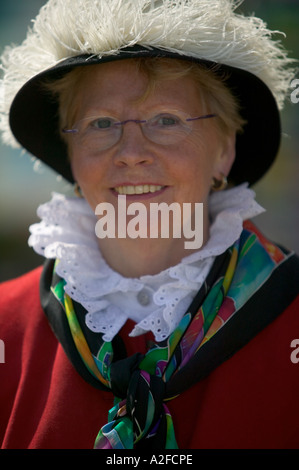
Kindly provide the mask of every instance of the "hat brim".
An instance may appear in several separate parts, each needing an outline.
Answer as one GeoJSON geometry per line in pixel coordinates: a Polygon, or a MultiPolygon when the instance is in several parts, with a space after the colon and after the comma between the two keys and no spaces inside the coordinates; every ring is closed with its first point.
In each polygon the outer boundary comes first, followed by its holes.
{"type": "Polygon", "coordinates": [[[52,168],[70,182],[74,182],[73,176],[67,154],[67,148],[59,133],[59,117],[58,104],[44,87],[45,80],[57,80],[76,67],[92,65],[139,57],[151,57],[172,58],[196,62],[213,69],[214,73],[221,75],[226,74],[226,83],[240,104],[240,113],[247,123],[242,134],[236,136],[236,157],[229,175],[229,180],[236,185],[246,181],[251,185],[257,182],[268,170],[276,158],[279,149],[281,136],[280,116],[276,102],[269,88],[256,76],[241,69],[196,58],[165,50],[135,46],[123,50],[117,55],[99,57],[94,55],[82,55],[71,57],[60,62],[53,67],[35,76],[24,85],[17,94],[11,106],[9,119],[12,132],[19,143],[30,153],[52,168]]]}

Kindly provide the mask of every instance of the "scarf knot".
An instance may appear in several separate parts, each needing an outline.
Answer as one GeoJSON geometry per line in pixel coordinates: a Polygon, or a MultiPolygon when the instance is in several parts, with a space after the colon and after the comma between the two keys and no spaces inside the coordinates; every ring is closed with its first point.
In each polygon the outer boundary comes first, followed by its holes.
{"type": "Polygon", "coordinates": [[[162,420],[163,422],[164,414],[163,402],[165,391],[165,383],[160,376],[150,374],[143,370],[136,370],[132,375],[129,385],[127,399],[126,409],[133,424],[134,441],[135,445],[143,438],[148,438],[156,436],[156,431],[160,426],[162,420]]]}
{"type": "MultiPolygon", "coordinates": [[[[109,412],[109,422],[100,431],[97,437],[94,448],[116,448],[120,449],[125,448],[155,448],[158,441],[164,440],[166,435],[170,417],[169,411],[163,402],[164,400],[166,384],[159,375],[153,375],[144,370],[136,368],[141,355],[137,354],[131,362],[132,368],[135,368],[130,376],[126,373],[121,372],[122,378],[129,378],[126,397],[125,399],[119,401],[109,412]]],[[[124,367],[123,361],[120,361],[113,369],[113,376],[118,370],[122,371],[124,367]]]]}
{"type": "Polygon", "coordinates": [[[139,368],[140,363],[144,357],[144,355],[140,353],[137,353],[129,357],[111,363],[110,368],[110,387],[115,397],[122,399],[126,398],[128,392],[129,386],[130,381],[133,373],[139,368]]]}
{"type": "MultiPolygon", "coordinates": [[[[110,369],[110,384],[112,392],[117,398],[118,403],[110,411],[110,416],[109,423],[103,428],[96,441],[96,447],[106,448],[109,442],[115,444],[116,432],[120,434],[123,439],[127,440],[127,436],[131,436],[129,445],[132,449],[135,445],[143,446],[143,439],[146,438],[146,444],[149,449],[149,438],[152,445],[161,434],[156,431],[164,428],[167,410],[163,403],[165,394],[165,383],[159,374],[159,368],[154,375],[139,368],[140,362],[144,359],[144,355],[137,353],[132,356],[111,364],[110,369]]],[[[122,440],[118,438],[120,447],[122,440]]]]}

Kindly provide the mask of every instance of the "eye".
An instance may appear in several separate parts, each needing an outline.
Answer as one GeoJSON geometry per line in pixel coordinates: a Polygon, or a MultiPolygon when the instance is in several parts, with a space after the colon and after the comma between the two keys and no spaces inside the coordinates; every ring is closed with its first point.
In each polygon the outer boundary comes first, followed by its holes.
{"type": "Polygon", "coordinates": [[[90,122],[89,127],[90,127],[97,130],[105,130],[110,129],[115,125],[116,121],[116,120],[110,117],[100,117],[90,122]]]}
{"type": "Polygon", "coordinates": [[[181,126],[182,122],[180,118],[174,114],[164,113],[163,114],[159,114],[150,120],[152,125],[156,127],[162,128],[164,129],[176,127],[177,128],[181,126]]]}
{"type": "Polygon", "coordinates": [[[177,126],[181,124],[181,122],[180,118],[172,114],[167,114],[161,114],[157,116],[153,119],[154,123],[155,124],[162,127],[170,127],[177,126]]]}

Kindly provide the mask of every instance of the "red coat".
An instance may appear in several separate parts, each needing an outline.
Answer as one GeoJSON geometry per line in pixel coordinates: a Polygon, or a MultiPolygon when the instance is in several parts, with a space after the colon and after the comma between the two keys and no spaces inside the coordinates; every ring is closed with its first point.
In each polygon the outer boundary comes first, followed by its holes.
{"type": "MultiPolygon", "coordinates": [[[[5,349],[5,363],[0,359],[0,440],[2,448],[11,449],[41,448],[46,449],[90,449],[101,426],[107,422],[107,414],[113,403],[112,393],[97,390],[83,380],[74,369],[54,335],[40,306],[39,293],[40,268],[18,279],[3,283],[0,287],[0,338],[5,349]]],[[[292,340],[299,339],[299,296],[287,310],[229,359],[219,366],[206,378],[168,403],[173,418],[177,441],[180,449],[224,449],[253,448],[282,449],[299,448],[299,348],[291,347],[292,340]]],[[[121,332],[129,354],[139,351],[145,353],[147,336],[130,338],[126,335],[132,327],[129,321],[121,332]]]]}

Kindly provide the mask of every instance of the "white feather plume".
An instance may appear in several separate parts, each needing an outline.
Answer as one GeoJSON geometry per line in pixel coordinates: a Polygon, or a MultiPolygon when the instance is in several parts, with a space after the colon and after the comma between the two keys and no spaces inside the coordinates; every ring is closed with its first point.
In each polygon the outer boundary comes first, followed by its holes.
{"type": "Polygon", "coordinates": [[[33,76],[69,57],[84,53],[102,56],[106,55],[117,54],[128,45],[140,44],[146,46],[154,46],[191,56],[214,61],[246,70],[253,73],[265,82],[275,96],[278,106],[282,108],[292,77],[292,71],[287,66],[292,62],[287,56],[279,41],[273,39],[274,32],[270,31],[262,20],[254,16],[246,17],[234,12],[241,2],[232,0],[50,0],[41,10],[23,43],[19,46],[7,47],[1,58],[1,67],[4,72],[0,85],[0,128],[3,132],[3,138],[6,143],[16,147],[16,142],[9,129],[8,118],[9,110],[14,97],[20,88],[33,76]]]}

